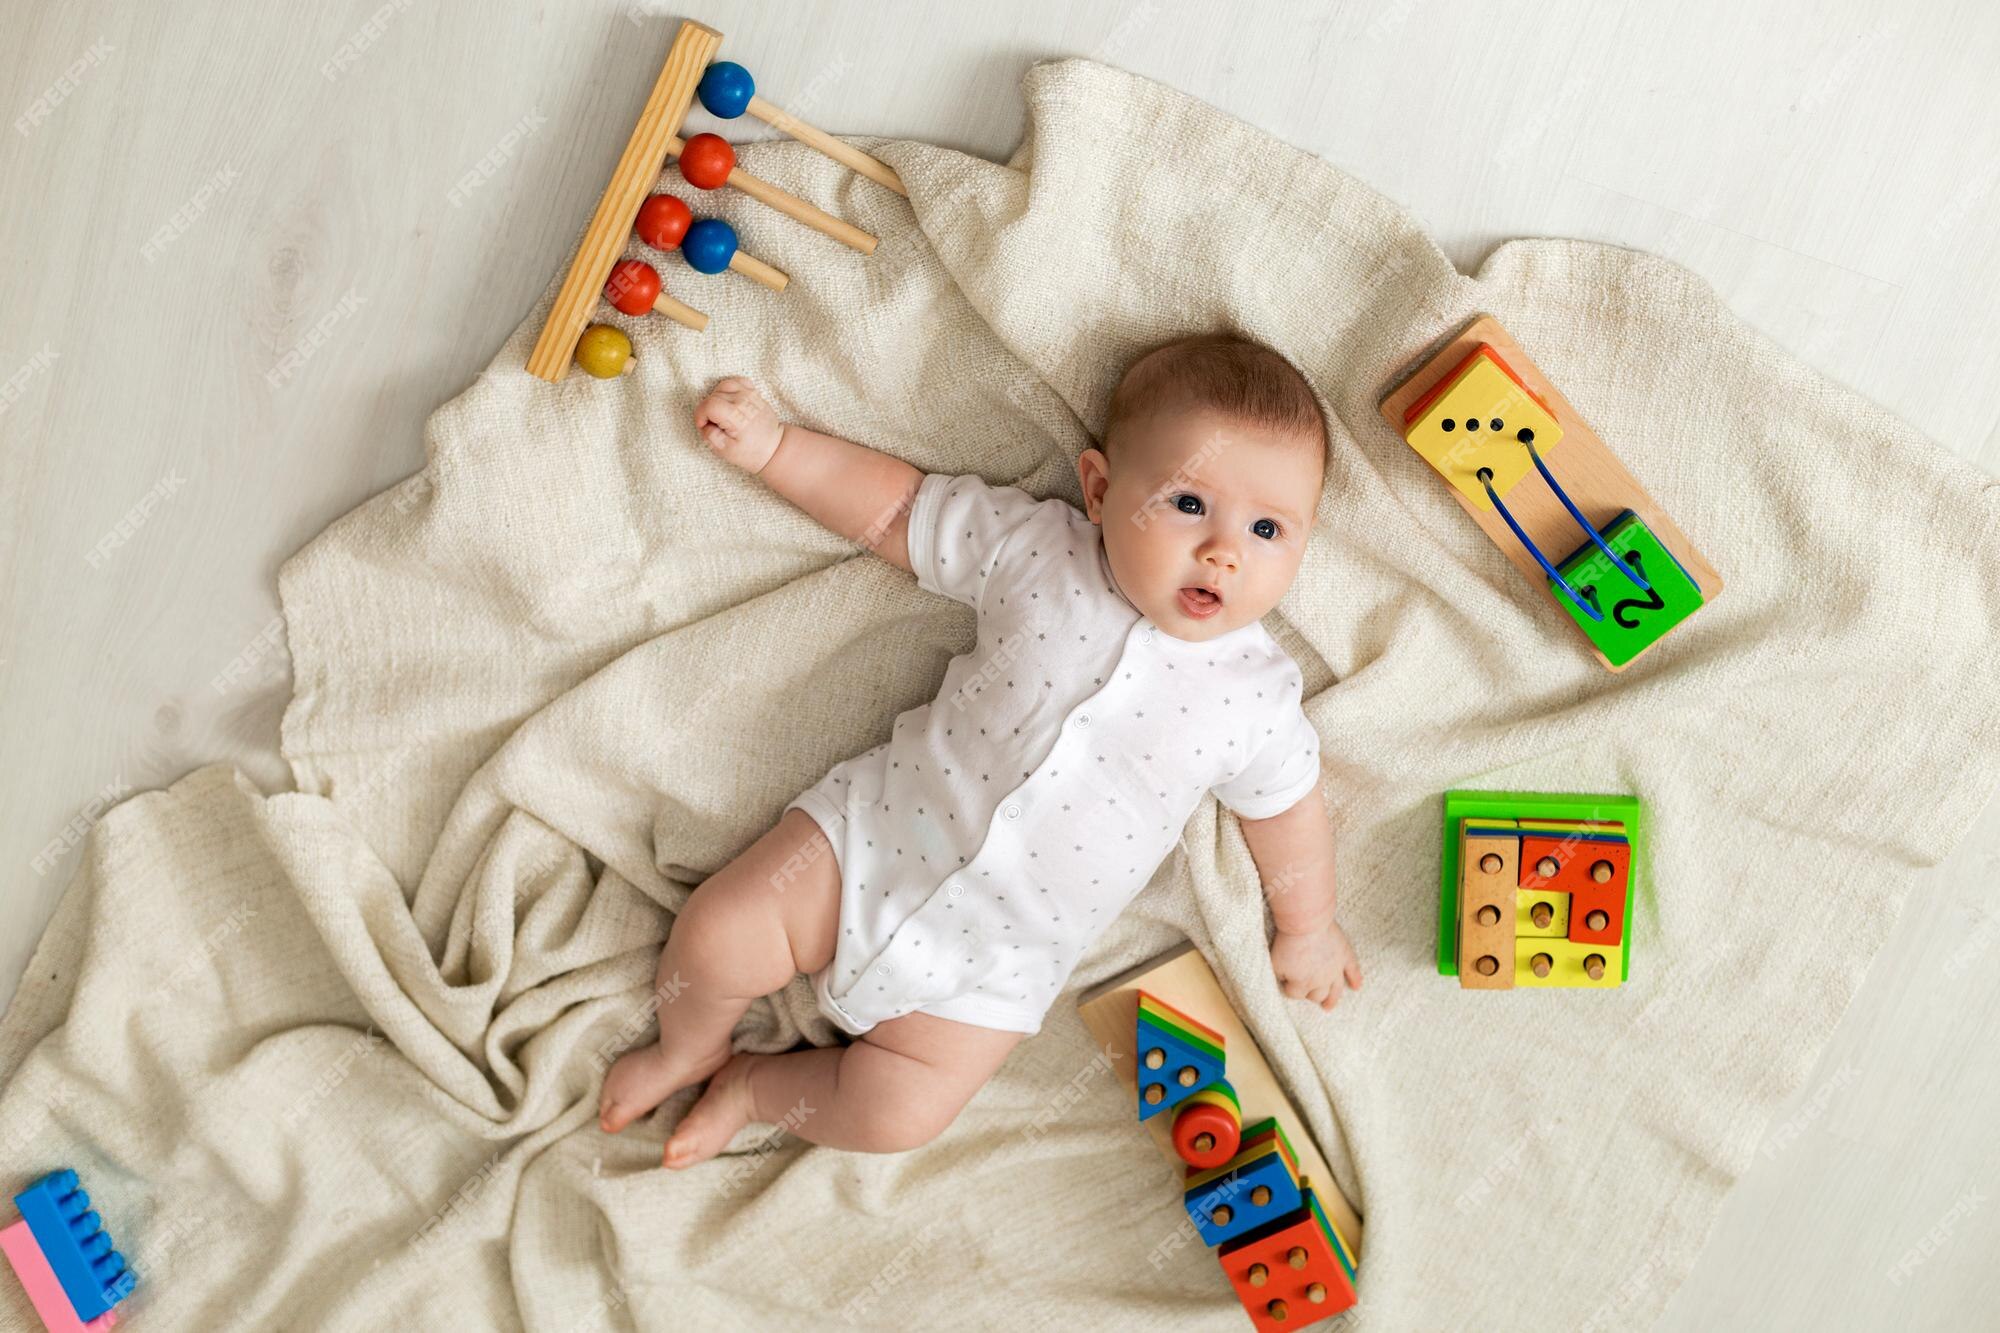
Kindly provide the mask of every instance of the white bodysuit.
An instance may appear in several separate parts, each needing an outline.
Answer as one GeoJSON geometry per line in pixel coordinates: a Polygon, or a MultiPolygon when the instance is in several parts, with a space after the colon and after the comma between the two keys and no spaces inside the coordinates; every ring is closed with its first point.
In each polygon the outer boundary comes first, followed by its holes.
{"type": "Polygon", "coordinates": [[[951,660],[937,700],[899,715],[889,740],[838,764],[785,808],[803,808],[829,835],[841,876],[838,937],[832,962],[812,976],[819,1008],[849,1034],[913,1011],[986,1027],[1034,1033],[1084,950],[1151,879],[1206,791],[1242,818],[1261,819],[1286,811],[1319,785],[1319,737],[1302,711],[1300,669],[1257,621],[1202,643],[1173,638],[1117,590],[1097,526],[1061,497],[1044,499],[970,475],[926,474],[910,507],[908,549],[919,586],[975,607],[977,646],[951,660]]]}

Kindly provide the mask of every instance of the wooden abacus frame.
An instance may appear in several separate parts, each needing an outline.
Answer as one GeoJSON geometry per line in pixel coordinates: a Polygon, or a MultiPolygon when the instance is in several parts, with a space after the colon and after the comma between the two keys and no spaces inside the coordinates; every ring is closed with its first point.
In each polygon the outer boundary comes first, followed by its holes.
{"type": "Polygon", "coordinates": [[[615,261],[623,250],[632,221],[651,186],[657,181],[670,144],[686,117],[695,88],[720,45],[723,34],[691,20],[684,20],[628,144],[598,205],[527,362],[528,372],[553,384],[564,377],[615,261]]]}
{"type": "MultiPolygon", "coordinates": [[[[658,179],[664,161],[687,147],[678,135],[700,84],[722,42],[722,33],[692,20],[684,20],[611,180],[602,195],[526,364],[530,373],[553,384],[565,376],[643,201],[658,179]]],[[[908,193],[889,166],[802,122],[754,94],[746,106],[747,112],[899,194],[908,193]]],[[[876,237],[734,167],[725,182],[782,213],[866,255],[876,249],[876,237]]],[[[676,302],[681,321],[699,329],[706,318],[676,302]]],[[[782,288],[775,271],[760,263],[766,285],[782,288]]]]}
{"type": "MultiPolygon", "coordinates": [[[[1560,423],[1564,436],[1547,458],[1572,500],[1599,528],[1625,509],[1635,511],[1701,590],[1704,607],[1723,591],[1723,579],[1499,323],[1490,315],[1479,315],[1424,358],[1381,399],[1379,411],[1400,440],[1404,436],[1406,410],[1467,358],[1481,342],[1490,345],[1530,391],[1538,396],[1560,423]]],[[[1555,494],[1538,481],[1510,488],[1505,502],[1528,536],[1556,562],[1587,540],[1555,494]]],[[[1447,487],[1459,504],[1538,589],[1546,587],[1545,573],[1508,528],[1498,510],[1475,505],[1455,487],[1447,487]]],[[[1611,671],[1623,670],[1594,648],[1592,653],[1611,671]]]]}

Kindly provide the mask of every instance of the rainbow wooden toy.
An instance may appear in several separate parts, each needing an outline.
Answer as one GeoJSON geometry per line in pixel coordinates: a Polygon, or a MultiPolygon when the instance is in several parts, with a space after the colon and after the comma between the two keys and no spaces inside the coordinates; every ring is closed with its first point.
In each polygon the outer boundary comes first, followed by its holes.
{"type": "Polygon", "coordinates": [[[48,1333],[111,1329],[118,1321],[113,1307],[130,1295],[138,1279],[112,1244],[73,1169],[51,1173],[14,1197],[23,1219],[0,1231],[0,1245],[48,1333]]]}
{"type": "Polygon", "coordinates": [[[1454,498],[1523,572],[1543,586],[1588,639],[1602,664],[1619,671],[1722,592],[1721,578],[1493,317],[1480,315],[1410,371],[1381,399],[1384,420],[1449,484],[1454,498]]]}
{"type": "Polygon", "coordinates": [[[732,62],[712,62],[722,34],[691,20],[683,22],[613,176],[598,205],[527,362],[528,372],[552,383],[562,379],[573,359],[596,378],[613,378],[634,367],[630,338],[616,326],[590,323],[600,293],[625,315],[660,313],[697,332],[707,327],[707,315],[663,293],[658,269],[641,259],[617,260],[634,229],[647,246],[663,252],[678,248],[690,267],[701,273],[736,272],[778,292],[790,282],[785,274],[740,250],[734,229],[720,219],[695,219],[685,203],[668,194],[648,195],[669,156],[677,161],[682,179],[699,190],[734,187],[791,218],[865,254],[873,253],[877,238],[736,167],[734,148],[718,135],[703,133],[683,139],[678,135],[695,95],[712,114],[729,119],[747,112],[900,194],[908,194],[889,166],[808,125],[757,96],[749,71],[732,62]]]}
{"type": "Polygon", "coordinates": [[[1631,796],[1454,791],[1446,793],[1441,876],[1438,971],[1458,977],[1462,988],[1566,987],[1612,988],[1629,977],[1631,901],[1640,858],[1641,814],[1639,802],[1631,796]]]}
{"type": "Polygon", "coordinates": [[[1169,1159],[1185,1166],[1182,1203],[1199,1235],[1212,1248],[1251,1321],[1261,1330],[1300,1328],[1353,1307],[1362,1225],[1254,1040],[1227,1000],[1203,956],[1191,942],[1092,989],[1078,1002],[1081,1018],[1132,1088],[1137,1114],[1169,1159]]]}

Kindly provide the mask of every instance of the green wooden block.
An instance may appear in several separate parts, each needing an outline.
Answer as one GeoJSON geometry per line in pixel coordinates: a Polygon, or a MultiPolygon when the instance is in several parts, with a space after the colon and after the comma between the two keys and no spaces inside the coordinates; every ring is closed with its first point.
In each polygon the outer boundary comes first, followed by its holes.
{"type": "Polygon", "coordinates": [[[1457,976],[1458,893],[1460,884],[1459,837],[1465,820],[1555,820],[1614,821],[1622,823],[1631,848],[1626,889],[1625,944],[1621,951],[1621,981],[1628,980],[1632,946],[1633,898],[1643,865],[1641,807],[1637,798],[1630,795],[1454,790],[1445,792],[1437,969],[1442,976],[1457,976]]]}
{"type": "Polygon", "coordinates": [[[1610,559],[1592,543],[1587,543],[1557,567],[1562,576],[1605,615],[1593,622],[1550,582],[1551,594],[1613,666],[1623,667],[1704,604],[1700,588],[1634,512],[1627,510],[1601,531],[1604,541],[1645,578],[1652,588],[1646,592],[1612,567],[1610,559]]]}

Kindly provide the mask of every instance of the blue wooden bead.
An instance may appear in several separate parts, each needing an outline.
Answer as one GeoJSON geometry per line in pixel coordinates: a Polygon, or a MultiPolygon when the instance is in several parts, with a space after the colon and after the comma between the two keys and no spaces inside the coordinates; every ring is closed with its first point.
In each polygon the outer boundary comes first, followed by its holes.
{"type": "Polygon", "coordinates": [[[730,224],[718,218],[706,218],[693,221],[682,240],[681,250],[689,266],[705,274],[719,273],[727,269],[738,247],[737,236],[730,224]]]}
{"type": "Polygon", "coordinates": [[[746,68],[734,62],[723,61],[710,64],[697,86],[697,94],[704,108],[713,115],[732,120],[742,114],[755,93],[754,79],[746,68]]]}

